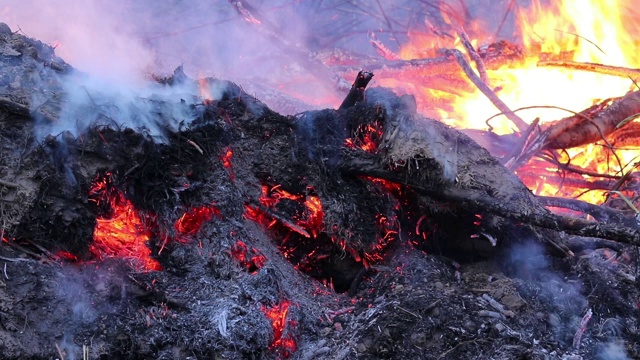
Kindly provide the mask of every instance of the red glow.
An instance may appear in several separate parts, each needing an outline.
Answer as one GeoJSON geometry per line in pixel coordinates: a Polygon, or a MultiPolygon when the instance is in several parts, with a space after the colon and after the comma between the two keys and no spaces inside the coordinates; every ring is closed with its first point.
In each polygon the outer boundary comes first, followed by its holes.
{"type": "Polygon", "coordinates": [[[249,250],[246,244],[239,240],[231,249],[231,253],[232,257],[238,261],[242,267],[246,268],[252,274],[262,267],[263,267],[267,260],[267,258],[254,248],[251,249],[251,255],[249,254],[249,250]]]}
{"type": "Polygon", "coordinates": [[[345,146],[349,148],[358,148],[365,151],[372,153],[376,152],[378,148],[378,139],[382,138],[383,133],[382,129],[374,126],[370,124],[363,127],[359,127],[355,133],[353,138],[347,138],[345,142],[345,146]]]}
{"type": "MultiPolygon", "coordinates": [[[[289,224],[282,224],[306,237],[310,235],[315,238],[323,228],[323,219],[324,215],[320,198],[313,195],[293,194],[283,189],[279,185],[272,187],[262,185],[262,194],[259,200],[265,207],[272,208],[277,205],[280,200],[285,199],[295,201],[304,205],[306,211],[300,216],[296,216],[292,219],[297,223],[293,226],[289,224]]],[[[276,221],[271,218],[258,209],[250,206],[246,206],[245,217],[261,224],[270,228],[276,221]]]]}
{"type": "Polygon", "coordinates": [[[300,225],[308,228],[310,231],[313,237],[317,237],[319,232],[323,229],[323,220],[324,214],[322,208],[322,204],[320,198],[316,196],[306,196],[304,203],[308,213],[307,219],[300,221],[300,225]]]}
{"type": "Polygon", "coordinates": [[[65,260],[74,262],[79,260],[78,259],[77,256],[76,256],[69,252],[63,251],[58,251],[56,254],[57,257],[65,260]]]}
{"type": "Polygon", "coordinates": [[[232,181],[235,180],[235,175],[232,170],[232,164],[231,160],[233,155],[233,152],[230,147],[226,147],[224,152],[220,158],[222,162],[223,167],[228,170],[230,176],[232,181]]]}
{"type": "Polygon", "coordinates": [[[184,213],[176,222],[174,225],[176,232],[181,235],[195,235],[200,229],[204,223],[210,220],[215,216],[220,216],[220,211],[216,206],[212,205],[197,208],[193,208],[184,213]]]}
{"type": "Polygon", "coordinates": [[[200,92],[200,96],[201,96],[203,100],[203,104],[208,105],[212,105],[214,102],[211,92],[210,86],[205,78],[202,77],[197,80],[200,92]]]}
{"type": "Polygon", "coordinates": [[[151,257],[151,251],[146,244],[150,237],[150,232],[146,230],[140,216],[129,200],[124,197],[123,193],[118,191],[106,201],[110,202],[112,215],[107,217],[97,218],[93,236],[94,241],[90,247],[90,252],[98,258],[111,257],[115,257],[130,258],[135,260],[136,265],[146,270],[161,270],[161,266],[156,260],[151,257]]]}
{"type": "Polygon", "coordinates": [[[150,238],[150,231],[146,229],[140,216],[134,206],[119,190],[111,188],[108,183],[111,174],[107,173],[106,175],[95,180],[89,194],[98,206],[108,205],[109,213],[102,217],[97,218],[93,235],[94,240],[89,249],[92,254],[101,259],[107,257],[115,257],[128,258],[134,260],[135,266],[145,270],[161,270],[160,263],[151,257],[151,251],[146,244],[150,238]]]}
{"type": "Polygon", "coordinates": [[[285,300],[278,305],[276,305],[270,308],[262,307],[262,310],[267,317],[271,322],[274,335],[274,339],[270,347],[273,350],[280,353],[284,358],[288,358],[297,348],[297,344],[290,334],[285,335],[285,331],[288,323],[290,326],[294,325],[294,322],[286,320],[289,308],[291,304],[290,302],[285,300]]]}

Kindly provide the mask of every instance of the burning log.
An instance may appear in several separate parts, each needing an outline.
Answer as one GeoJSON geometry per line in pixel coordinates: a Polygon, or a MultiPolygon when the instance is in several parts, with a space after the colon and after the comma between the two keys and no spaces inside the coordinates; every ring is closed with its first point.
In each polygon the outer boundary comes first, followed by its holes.
{"type": "Polygon", "coordinates": [[[616,99],[608,99],[571,116],[563,119],[549,126],[546,130],[531,136],[521,153],[516,157],[512,158],[507,165],[510,169],[517,169],[543,149],[564,149],[592,143],[602,140],[606,142],[606,137],[622,126],[626,125],[636,116],[640,113],[640,91],[635,91],[616,99]]]}
{"type": "Polygon", "coordinates": [[[573,116],[561,120],[547,129],[548,133],[546,137],[547,148],[556,149],[568,148],[591,143],[596,142],[603,139],[619,128],[619,124],[624,124],[624,121],[640,113],[640,91],[634,91],[622,97],[603,102],[594,109],[593,108],[587,109],[573,116]]]}

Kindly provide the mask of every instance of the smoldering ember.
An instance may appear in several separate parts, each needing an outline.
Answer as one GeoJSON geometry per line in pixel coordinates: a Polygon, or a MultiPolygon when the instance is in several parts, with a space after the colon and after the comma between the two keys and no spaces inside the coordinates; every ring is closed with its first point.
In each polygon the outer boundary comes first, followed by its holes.
{"type": "MultiPolygon", "coordinates": [[[[275,68],[263,75],[232,66],[216,68],[217,76],[199,75],[200,65],[181,59],[168,72],[138,72],[141,82],[125,76],[141,69],[112,67],[119,57],[102,57],[111,77],[98,76],[87,60],[73,53],[73,36],[55,43],[30,36],[29,27],[0,24],[0,351],[4,359],[640,359],[640,281],[638,277],[640,234],[638,157],[640,100],[635,7],[622,0],[609,4],[567,0],[550,4],[527,1],[482,2],[478,1],[398,1],[394,7],[377,2],[318,1],[316,5],[238,1],[216,3],[229,17],[144,39],[160,58],[168,37],[224,23],[232,39],[236,25],[259,40],[261,53],[238,53],[237,67],[253,55],[275,68]],[[287,26],[291,9],[308,14],[309,38],[304,43],[287,26]],[[366,39],[364,49],[348,38],[366,39]]],[[[20,6],[0,8],[11,19],[20,6]]],[[[168,14],[160,4],[155,15],[168,14]]]]}

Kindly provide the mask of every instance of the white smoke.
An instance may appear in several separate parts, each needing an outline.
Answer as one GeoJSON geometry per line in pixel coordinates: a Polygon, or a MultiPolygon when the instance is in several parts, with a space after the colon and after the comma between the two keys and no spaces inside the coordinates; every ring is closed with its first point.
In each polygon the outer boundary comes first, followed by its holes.
{"type": "Polygon", "coordinates": [[[626,349],[624,347],[623,343],[619,342],[610,342],[600,347],[600,349],[597,355],[597,360],[628,360],[632,359],[628,356],[626,349]]]}

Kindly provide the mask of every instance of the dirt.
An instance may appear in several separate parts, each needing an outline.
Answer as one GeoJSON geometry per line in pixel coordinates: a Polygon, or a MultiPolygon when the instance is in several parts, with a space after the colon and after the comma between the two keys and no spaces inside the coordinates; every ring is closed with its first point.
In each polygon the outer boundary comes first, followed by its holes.
{"type": "MultiPolygon", "coordinates": [[[[278,115],[231,83],[208,78],[208,86],[223,90],[213,102],[187,98],[150,100],[162,137],[148,129],[92,125],[81,131],[42,134],[61,113],[66,95],[60,85],[71,68],[54,58],[48,47],[15,34],[4,34],[1,44],[18,44],[1,55],[0,97],[12,100],[0,108],[0,180],[3,242],[0,246],[0,347],[4,359],[94,359],[348,359],[481,359],[620,359],[640,357],[638,321],[637,249],[586,248],[570,259],[549,255],[540,242],[513,230],[524,238],[496,244],[489,256],[471,247],[446,248],[450,241],[470,244],[477,216],[440,201],[416,203],[410,189],[390,190],[386,184],[340,173],[343,140],[354,132],[347,125],[389,120],[392,110],[402,113],[408,109],[386,107],[372,100],[351,110],[307,112],[295,118],[278,115]],[[98,179],[103,179],[132,202],[151,238],[147,244],[162,270],[146,271],[134,255],[117,257],[97,254],[92,250],[96,220],[110,216],[113,210],[90,195],[98,179]],[[323,205],[322,229],[310,239],[292,230],[283,219],[310,224],[310,210],[299,200],[276,198],[278,188],[306,199],[317,196],[323,205]],[[189,233],[181,233],[175,225],[189,209],[213,205],[220,212],[189,233]],[[263,203],[265,196],[274,203],[265,223],[248,215],[247,206],[263,203]],[[47,101],[34,113],[24,114],[10,102],[32,107],[37,94],[47,94],[47,101]],[[191,120],[174,128],[171,124],[176,112],[191,120]],[[588,311],[593,312],[582,334],[580,322],[588,311]],[[43,87],[24,85],[36,75],[43,87]],[[223,157],[230,149],[233,154],[227,167],[223,157]]],[[[525,189],[507,172],[481,173],[500,189],[508,186],[525,189]]],[[[102,121],[113,115],[106,107],[91,108],[102,121]]],[[[447,164],[433,170],[441,179],[447,164]]],[[[165,80],[163,90],[181,85],[165,80]]],[[[445,146],[439,159],[452,156],[445,146]]],[[[398,97],[388,95],[392,103],[404,103],[398,97]]],[[[486,163],[498,166],[496,161],[486,157],[486,163]]]]}

